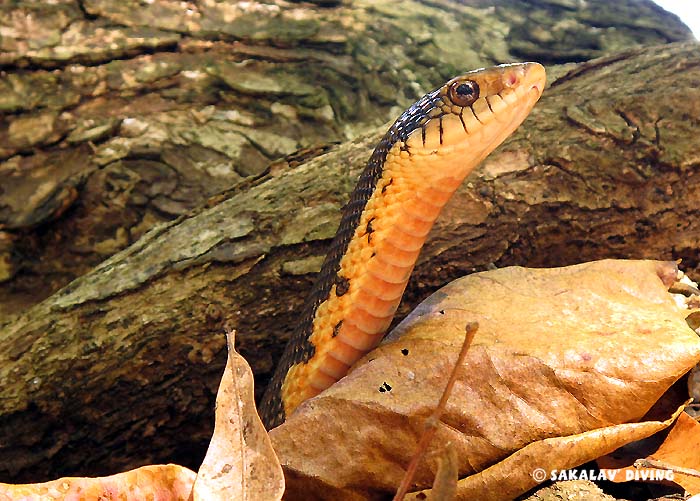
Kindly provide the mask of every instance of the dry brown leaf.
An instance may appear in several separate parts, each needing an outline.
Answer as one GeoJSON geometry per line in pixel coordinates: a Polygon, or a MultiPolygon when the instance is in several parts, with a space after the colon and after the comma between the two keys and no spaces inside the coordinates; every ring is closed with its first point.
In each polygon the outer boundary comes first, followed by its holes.
{"type": "Polygon", "coordinates": [[[621,467],[620,462],[627,465],[634,462],[639,458],[635,457],[622,458],[611,455],[598,459],[599,467],[614,469],[610,475],[610,479],[615,482],[638,481],[671,480],[693,495],[700,494],[700,478],[683,473],[682,470],[691,470],[700,471],[700,424],[687,414],[683,412],[670,429],[669,433],[655,451],[645,457],[658,463],[645,468],[637,468],[633,466],[621,467]],[[669,469],[659,469],[662,465],[669,469]]]}
{"type": "Polygon", "coordinates": [[[193,484],[196,474],[189,469],[173,464],[167,465],[151,465],[106,477],[94,478],[67,477],[44,483],[16,485],[0,484],[0,501],[42,501],[55,500],[70,501],[118,499],[124,501],[141,501],[147,499],[162,501],[184,501],[190,499],[193,484]]]}
{"type": "MultiPolygon", "coordinates": [[[[474,322],[465,325],[465,338],[454,366],[451,371],[447,384],[436,407],[428,418],[425,419],[425,429],[419,441],[414,455],[394,496],[393,501],[401,501],[409,490],[413,482],[414,476],[420,463],[424,458],[437,428],[441,423],[440,419],[444,410],[455,383],[457,379],[457,375],[463,363],[469,348],[478,329],[478,323],[474,322]]],[[[440,477],[442,464],[439,460],[436,482],[440,477]]],[[[456,454],[450,445],[450,454],[456,458],[456,454]]],[[[458,471],[455,471],[455,477],[457,478],[458,471]]]]}
{"type": "MultiPolygon", "coordinates": [[[[595,459],[629,442],[645,438],[671,425],[683,408],[682,406],[667,421],[649,421],[637,423],[620,424],[571,436],[546,439],[530,444],[485,470],[465,478],[458,482],[456,499],[465,500],[477,499],[485,501],[511,499],[531,489],[543,480],[556,479],[560,473],[595,459]]],[[[430,491],[409,494],[405,500],[430,498],[430,491]]]]}
{"type": "Polygon", "coordinates": [[[234,332],[228,333],[228,359],[218,391],[214,433],[203,463],[199,470],[194,486],[194,499],[207,501],[226,500],[272,501],[281,499],[284,489],[284,479],[281,467],[273,449],[268,435],[256,411],[254,400],[254,386],[252,372],[246,361],[234,350],[234,332]]]}
{"type": "Polygon", "coordinates": [[[207,501],[226,500],[271,501],[281,499],[284,489],[284,479],[281,468],[264,427],[255,410],[252,373],[247,363],[234,350],[234,337],[232,332],[228,337],[228,361],[218,390],[215,429],[205,459],[198,474],[178,465],[152,465],[103,478],[86,478],[68,477],[45,483],[20,485],[0,484],[0,501],[63,500],[67,501],[119,499],[125,501],[141,501],[145,499],[168,501],[199,499],[207,501]]]}
{"type": "MultiPolygon", "coordinates": [[[[287,478],[287,498],[364,499],[395,490],[422,431],[424,420],[436,405],[463,340],[464,325],[475,320],[480,327],[444,413],[431,450],[450,441],[460,457],[460,477],[469,477],[511,457],[529,457],[528,444],[560,453],[559,444],[583,449],[566,453],[587,460],[664,427],[657,422],[622,425],[640,420],[659,397],[700,359],[700,341],[684,320],[687,310],[677,304],[667,290],[678,274],[674,263],[609,260],[556,269],[507,268],[468,276],[449,284],[423,303],[393,331],[388,342],[365,357],[347,377],[298,409],[287,422],[270,433],[287,478]]],[[[436,474],[435,454],[420,466],[414,488],[428,488],[436,474]]],[[[550,469],[550,454],[539,453],[541,468],[550,469]]],[[[510,463],[510,475],[517,462],[510,463]]]]}

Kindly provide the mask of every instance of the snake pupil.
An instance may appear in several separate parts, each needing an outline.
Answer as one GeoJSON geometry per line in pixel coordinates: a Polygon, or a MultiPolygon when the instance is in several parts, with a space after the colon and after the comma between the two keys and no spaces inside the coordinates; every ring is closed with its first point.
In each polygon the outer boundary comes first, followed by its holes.
{"type": "Polygon", "coordinates": [[[463,97],[467,97],[472,95],[474,91],[473,88],[468,85],[464,83],[463,83],[458,86],[456,90],[457,94],[463,97]]]}

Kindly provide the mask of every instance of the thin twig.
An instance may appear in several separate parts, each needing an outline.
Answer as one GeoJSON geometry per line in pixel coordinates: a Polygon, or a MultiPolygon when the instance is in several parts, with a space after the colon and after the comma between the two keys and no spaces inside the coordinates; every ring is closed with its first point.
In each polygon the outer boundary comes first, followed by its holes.
{"type": "Polygon", "coordinates": [[[408,490],[417,470],[418,465],[420,461],[425,454],[426,450],[436,431],[447,402],[456,381],[458,369],[462,366],[467,353],[478,327],[478,322],[471,322],[466,325],[466,334],[462,347],[437,407],[425,421],[423,434],[420,439],[415,453],[406,471],[399,487],[392,501],[402,501],[408,490]]]}
{"type": "Polygon", "coordinates": [[[694,469],[677,466],[657,460],[651,459],[638,459],[633,464],[635,468],[653,468],[672,471],[672,472],[686,475],[700,478],[700,471],[694,469]]]}
{"type": "Polygon", "coordinates": [[[458,483],[459,467],[457,453],[454,446],[451,442],[447,442],[440,451],[438,458],[438,463],[436,475],[432,485],[431,496],[432,499],[438,499],[442,501],[451,501],[455,499],[457,490],[458,483]]]}

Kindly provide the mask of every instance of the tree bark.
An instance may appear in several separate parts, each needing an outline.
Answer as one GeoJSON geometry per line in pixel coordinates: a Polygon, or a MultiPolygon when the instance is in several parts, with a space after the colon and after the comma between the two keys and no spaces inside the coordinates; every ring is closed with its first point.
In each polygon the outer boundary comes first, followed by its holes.
{"type": "Polygon", "coordinates": [[[466,69],[523,59],[552,63],[581,61],[642,44],[648,45],[691,39],[691,33],[679,20],[648,1],[620,2],[595,1],[455,2],[451,0],[372,2],[368,1],[262,2],[95,0],[61,0],[53,2],[3,2],[0,12],[0,114],[0,195],[0,321],[33,305],[135,241],[153,225],[178,218],[213,195],[263,171],[270,162],[301,149],[351,139],[391,119],[428,90],[466,69]]]}
{"type": "MultiPolygon", "coordinates": [[[[58,140],[51,135],[15,148],[9,160],[16,183],[2,195],[16,197],[13,207],[23,207],[18,193],[33,193],[20,174],[26,168],[52,187],[49,198],[24,197],[36,208],[21,214],[17,228],[29,228],[44,247],[64,250],[72,231],[79,234],[66,246],[78,254],[90,231],[98,234],[85,251],[91,257],[65,274],[80,273],[92,261],[130,244],[50,297],[6,321],[0,334],[0,466],[2,481],[37,481],[66,474],[104,474],[147,463],[173,461],[194,467],[200,462],[213,427],[213,401],[225,360],[224,325],[236,329],[239,349],[258,376],[258,391],[262,391],[334,234],[342,206],[383,127],[338,146],[307,151],[249,172],[220,169],[234,154],[217,152],[186,136],[186,128],[201,119],[201,127],[228,127],[239,118],[186,101],[179,110],[158,111],[168,76],[153,81],[153,93],[119,97],[116,90],[109,103],[91,97],[79,106],[94,107],[97,116],[118,101],[136,114],[149,106],[146,130],[160,131],[174,116],[195,116],[171,126],[179,131],[154,144],[159,135],[137,134],[145,124],[119,118],[106,137],[93,130],[92,138],[61,148],[74,129],[64,129],[58,140]],[[49,236],[36,228],[62,213],[63,229],[49,236]],[[188,185],[186,176],[196,167],[214,172],[208,177],[199,172],[188,185]],[[99,210],[98,229],[84,228],[99,210]],[[111,227],[114,243],[105,238],[111,227]]],[[[494,265],[560,266],[603,257],[683,259],[683,269],[697,273],[700,224],[695,217],[700,193],[700,167],[694,133],[700,123],[700,45],[679,43],[621,53],[580,65],[552,68],[553,81],[533,114],[506,144],[490,157],[446,206],[426,245],[400,310],[399,318],[432,291],[456,277],[494,265]]],[[[375,95],[362,105],[353,123],[358,131],[395,113],[388,100],[373,114],[375,95]]],[[[30,115],[34,121],[11,129],[16,120],[30,120],[24,113],[6,117],[7,130],[41,130],[42,114],[30,115]]],[[[250,57],[251,48],[229,42],[211,42],[217,58],[236,46],[250,57]]],[[[119,20],[119,13],[95,14],[106,2],[83,2],[88,14],[119,20]]],[[[388,88],[408,92],[399,72],[389,77],[388,88]]],[[[22,231],[6,224],[5,240],[16,245],[22,231]]],[[[265,57],[292,57],[286,49],[266,48],[265,57]]],[[[320,122],[312,120],[291,135],[300,138],[320,122]]],[[[121,70],[119,84],[139,79],[121,70]]],[[[342,75],[343,57],[328,64],[342,75]]],[[[251,106],[262,98],[251,93],[244,99],[251,106]]],[[[180,97],[196,91],[179,83],[180,97]]],[[[13,62],[41,63],[40,55],[13,62]]],[[[344,138],[343,133],[324,135],[324,140],[344,138]]],[[[268,132],[272,138],[280,124],[276,119],[268,132]]],[[[298,72],[310,70],[295,58],[298,72]]],[[[419,67],[429,82],[427,62],[419,67]]]]}

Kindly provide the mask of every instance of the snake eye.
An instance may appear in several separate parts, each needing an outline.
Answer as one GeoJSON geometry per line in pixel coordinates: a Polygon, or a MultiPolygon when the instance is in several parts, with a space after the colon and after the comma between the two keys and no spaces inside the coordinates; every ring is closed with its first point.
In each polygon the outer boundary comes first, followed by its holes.
{"type": "Polygon", "coordinates": [[[469,106],[477,100],[479,96],[479,85],[474,81],[469,80],[465,81],[458,81],[451,84],[448,91],[448,97],[454,104],[462,107],[469,106]]]}

